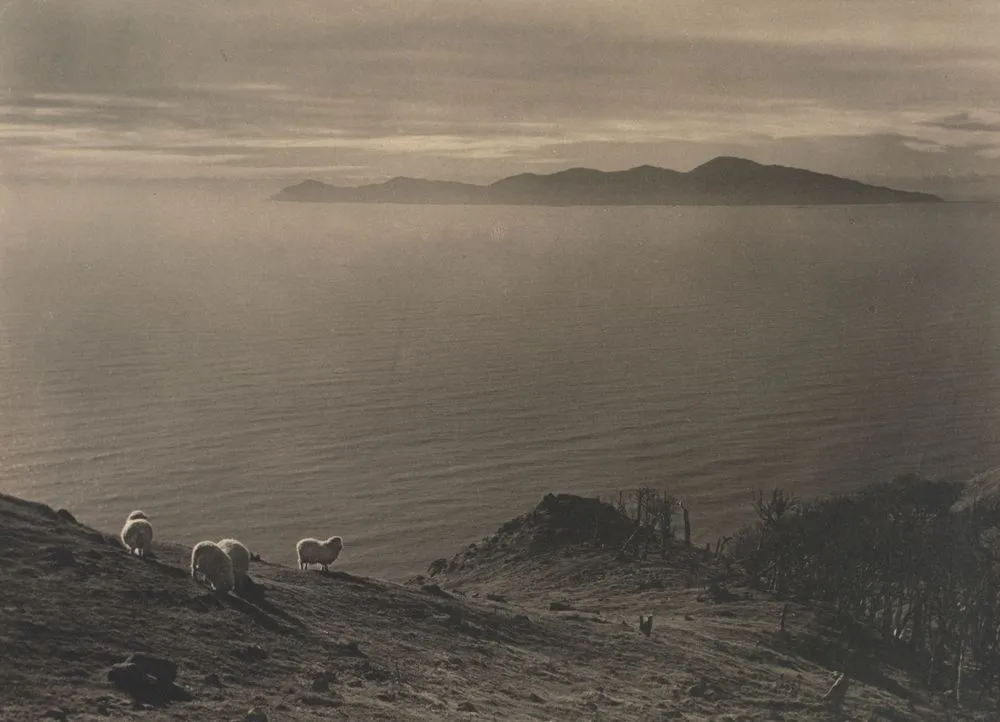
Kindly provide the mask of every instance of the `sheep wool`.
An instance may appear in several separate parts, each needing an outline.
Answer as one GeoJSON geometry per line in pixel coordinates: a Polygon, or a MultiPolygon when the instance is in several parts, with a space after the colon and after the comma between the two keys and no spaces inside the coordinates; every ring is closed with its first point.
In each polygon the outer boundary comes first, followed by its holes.
{"type": "Polygon", "coordinates": [[[121,539],[124,546],[131,554],[137,554],[142,558],[151,552],[153,536],[153,529],[151,524],[145,519],[131,519],[127,520],[121,532],[121,539]]]}
{"type": "Polygon", "coordinates": [[[216,595],[222,597],[234,588],[235,582],[232,560],[226,552],[213,541],[201,541],[193,548],[191,559],[191,577],[198,582],[206,582],[212,588],[216,595]]]}
{"type": "Polygon", "coordinates": [[[300,569],[307,569],[310,564],[319,564],[324,571],[328,571],[328,567],[337,559],[344,546],[342,538],[337,535],[324,541],[312,538],[303,539],[299,541],[296,548],[300,569]]]}
{"type": "Polygon", "coordinates": [[[217,544],[222,550],[228,554],[232,562],[234,576],[237,584],[239,584],[240,580],[247,575],[251,560],[250,553],[247,547],[237,540],[228,538],[219,541],[217,544]]]}

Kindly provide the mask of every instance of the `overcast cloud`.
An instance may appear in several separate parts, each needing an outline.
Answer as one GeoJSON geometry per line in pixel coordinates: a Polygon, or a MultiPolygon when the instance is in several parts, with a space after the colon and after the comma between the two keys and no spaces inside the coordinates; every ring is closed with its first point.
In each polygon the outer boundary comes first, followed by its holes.
{"type": "Polygon", "coordinates": [[[970,197],[1000,194],[1000,3],[970,0],[769,0],[741,4],[712,0],[625,2],[574,0],[463,2],[421,0],[345,3],[305,0],[290,3],[94,0],[7,2],[0,25],[0,174],[8,178],[272,178],[277,183],[311,177],[344,184],[371,181],[402,174],[484,182],[525,170],[547,172],[578,165],[616,169],[647,163],[686,170],[719,154],[732,155],[970,197]]]}

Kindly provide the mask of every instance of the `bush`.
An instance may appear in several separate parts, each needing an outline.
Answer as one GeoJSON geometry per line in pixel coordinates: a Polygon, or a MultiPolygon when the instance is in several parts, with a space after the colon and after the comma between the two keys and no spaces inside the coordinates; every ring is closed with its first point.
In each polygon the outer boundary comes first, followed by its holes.
{"type": "Polygon", "coordinates": [[[909,476],[867,487],[856,493],[802,504],[776,489],[768,498],[758,491],[753,500],[759,521],[736,534],[730,546],[731,554],[754,585],[797,598],[831,603],[842,616],[862,620],[883,640],[904,645],[930,681],[943,674],[955,680],[963,660],[984,671],[986,685],[1000,675],[1000,644],[994,628],[1000,617],[1000,506],[995,502],[981,503],[959,511],[951,511],[962,494],[962,485],[909,476]]]}

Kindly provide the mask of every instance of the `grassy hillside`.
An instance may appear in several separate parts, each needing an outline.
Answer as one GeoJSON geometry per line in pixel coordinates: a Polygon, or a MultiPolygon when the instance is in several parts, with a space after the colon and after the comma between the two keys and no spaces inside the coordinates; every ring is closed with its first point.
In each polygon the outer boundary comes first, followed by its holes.
{"type": "Polygon", "coordinates": [[[334,572],[302,571],[261,561],[251,566],[252,587],[219,603],[187,575],[189,549],[155,540],[155,559],[129,557],[115,536],[77,524],[69,513],[0,494],[0,720],[60,719],[295,720],[667,720],[990,719],[989,713],[957,708],[947,697],[925,694],[888,656],[869,666],[862,678],[852,678],[840,714],[820,700],[864,643],[865,636],[846,637],[828,609],[784,601],[739,584],[715,584],[720,563],[704,552],[682,546],[667,558],[621,558],[617,546],[588,539],[595,514],[605,517],[608,541],[628,529],[613,507],[569,496],[547,497],[538,508],[508,523],[493,535],[403,585],[334,572]],[[173,683],[115,684],[107,675],[131,653],[145,653],[177,664],[173,683]],[[654,615],[651,635],[639,632],[639,614],[654,615]],[[785,609],[785,632],[778,630],[785,609]]]}

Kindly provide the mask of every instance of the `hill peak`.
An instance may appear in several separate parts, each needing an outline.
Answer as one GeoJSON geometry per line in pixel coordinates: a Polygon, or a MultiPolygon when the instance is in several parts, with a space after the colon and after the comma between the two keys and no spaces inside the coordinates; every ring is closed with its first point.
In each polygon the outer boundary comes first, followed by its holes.
{"type": "Polygon", "coordinates": [[[732,156],[719,156],[704,163],[689,171],[690,174],[695,174],[702,175],[710,173],[722,173],[743,172],[751,170],[755,171],[774,166],[766,166],[751,160],[732,156]]]}

